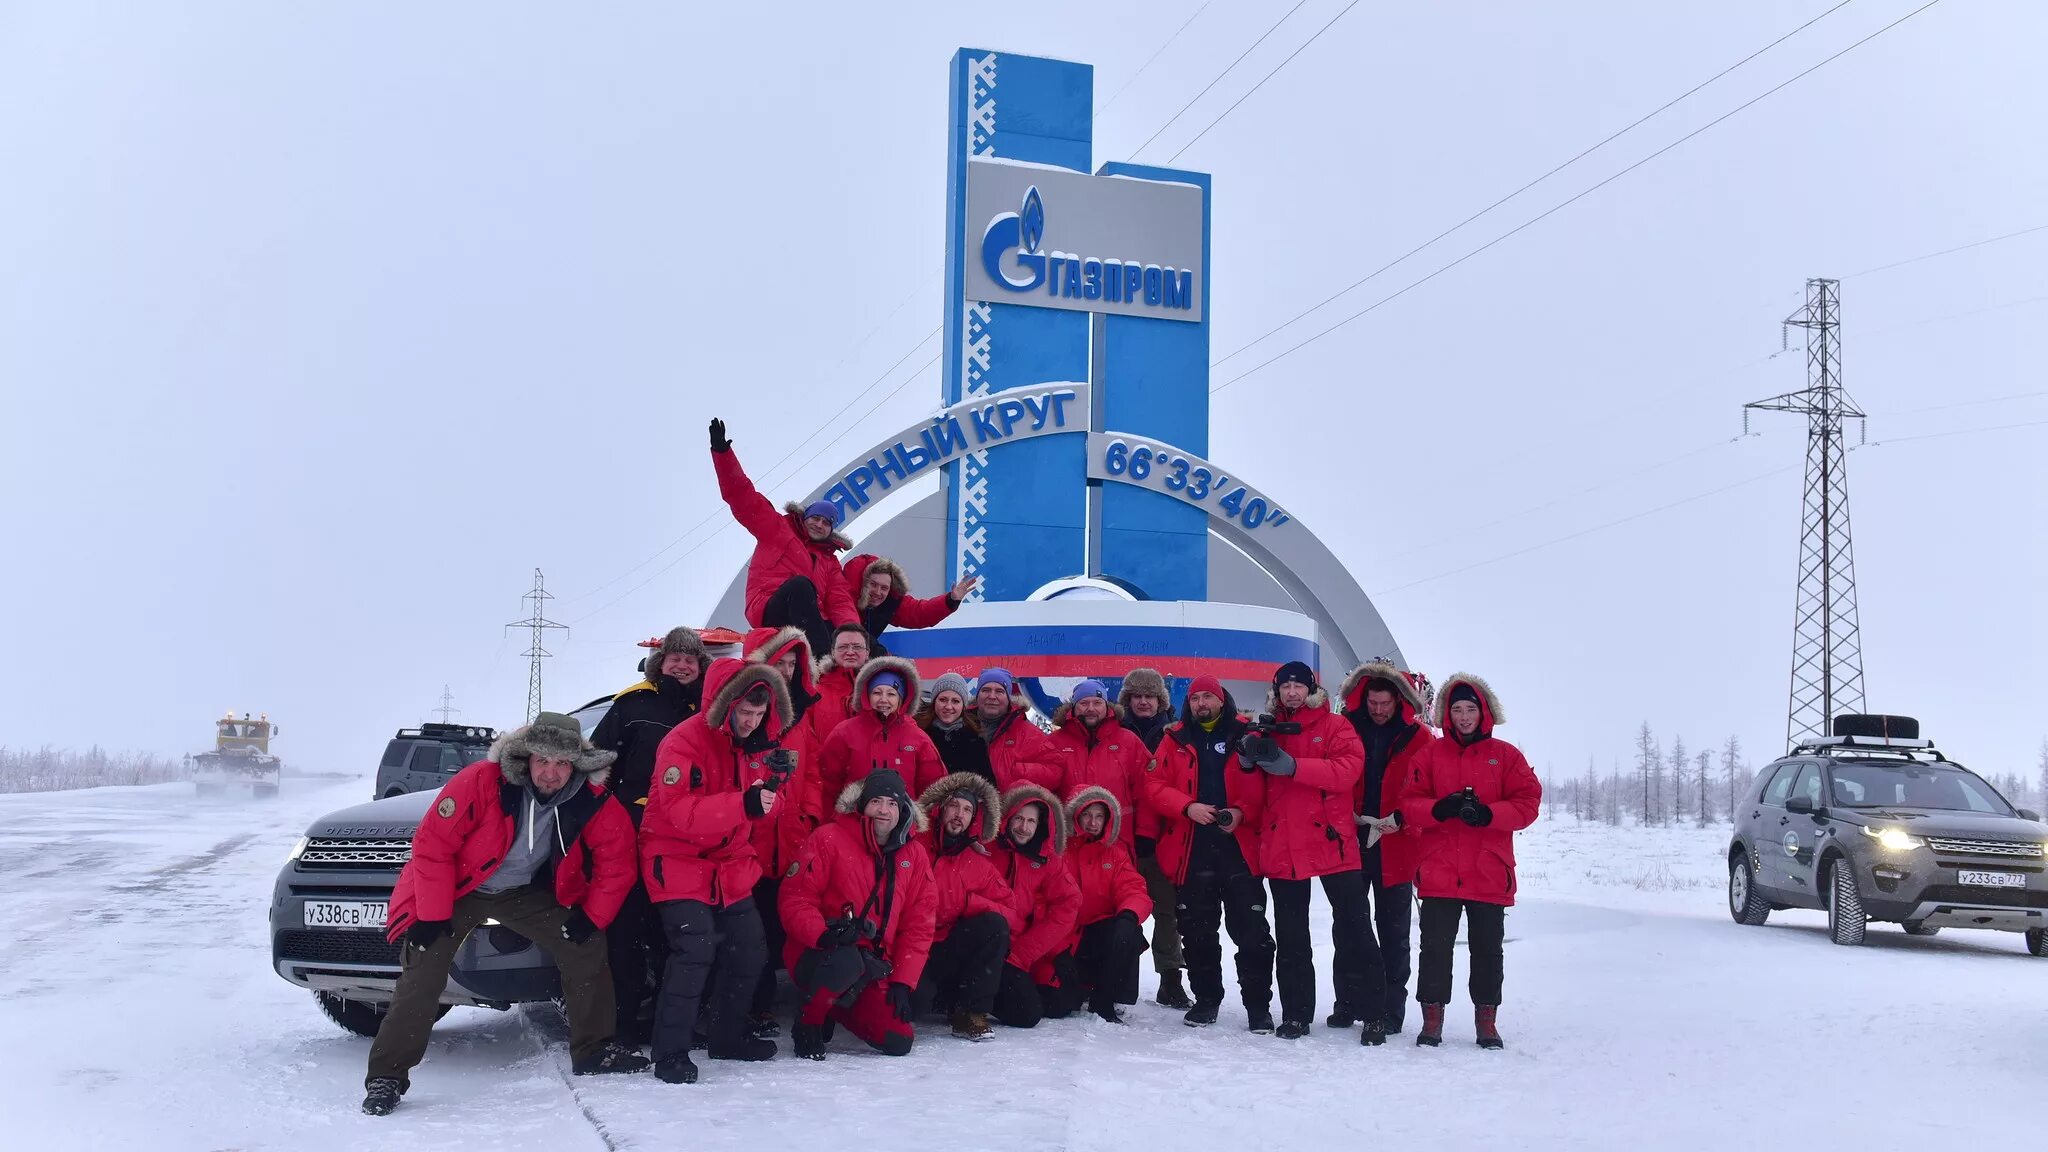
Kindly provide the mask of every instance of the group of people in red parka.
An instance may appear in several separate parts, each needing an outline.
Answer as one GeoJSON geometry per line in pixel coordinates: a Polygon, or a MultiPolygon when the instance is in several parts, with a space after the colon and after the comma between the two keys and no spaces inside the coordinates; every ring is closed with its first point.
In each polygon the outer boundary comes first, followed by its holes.
{"type": "Polygon", "coordinates": [[[573,718],[548,715],[509,736],[517,753],[532,730],[552,724],[547,778],[559,792],[536,793],[541,771],[478,763],[449,783],[421,828],[400,886],[418,910],[390,921],[408,961],[371,1070],[366,1111],[390,1112],[424,1049],[432,1002],[407,984],[443,980],[459,936],[495,910],[538,922],[563,972],[578,1074],[654,1069],[665,1082],[695,1082],[694,1046],[714,1060],[762,1061],[778,1053],[777,972],[786,972],[797,998],[789,1032],[795,1056],[824,1060],[839,1028],[889,1056],[910,1052],[920,1019],[941,1018],[970,1042],[1085,1011],[1115,1024],[1137,1000],[1140,956],[1153,952],[1161,1002],[1194,1027],[1217,1023],[1224,996],[1220,931],[1229,933],[1248,1028],[1294,1040],[1312,1032],[1318,991],[1308,905],[1318,881],[1331,908],[1335,1002],[1325,1022],[1375,1046],[1405,1029],[1412,912],[1420,900],[1418,1045],[1442,1044],[1458,926],[1467,926],[1476,1042],[1498,1049],[1505,911],[1515,900],[1513,833],[1536,820],[1542,788],[1519,750],[1493,735],[1502,709],[1484,681],[1460,673],[1433,694],[1425,678],[1381,661],[1354,668],[1333,697],[1303,661],[1276,668],[1261,712],[1244,711],[1215,677],[1194,677],[1176,716],[1164,674],[1127,670],[1116,701],[1098,680],[1082,680],[1042,729],[1006,670],[943,675],[926,692],[915,664],[878,652],[885,627],[935,625],[974,590],[970,579],[930,602],[911,599],[899,566],[871,555],[840,564],[837,508],[827,502],[777,513],[750,485],[718,420],[710,437],[721,494],[757,541],[745,588],[749,631],[737,657],[712,659],[691,629],[671,630],[587,741],[573,718]],[[559,916],[509,906],[489,873],[514,861],[552,878],[559,916]],[[561,796],[598,796],[604,812],[577,818],[587,844],[562,838],[561,796]],[[559,879],[571,852],[587,882],[568,890],[559,879]]]}

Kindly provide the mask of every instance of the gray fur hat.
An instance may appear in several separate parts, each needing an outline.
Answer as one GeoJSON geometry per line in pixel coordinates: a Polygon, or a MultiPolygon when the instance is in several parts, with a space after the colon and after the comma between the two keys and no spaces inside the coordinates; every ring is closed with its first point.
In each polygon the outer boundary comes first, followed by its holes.
{"type": "Polygon", "coordinates": [[[1165,679],[1160,672],[1153,668],[1133,668],[1123,676],[1117,702],[1127,708],[1134,696],[1148,695],[1160,700],[1163,711],[1171,707],[1171,699],[1165,679]]]}
{"type": "Polygon", "coordinates": [[[661,667],[667,656],[674,654],[684,654],[694,657],[697,662],[700,677],[711,659],[698,633],[689,627],[679,626],[670,630],[663,639],[659,647],[645,657],[642,670],[651,683],[661,672],[661,667]]]}

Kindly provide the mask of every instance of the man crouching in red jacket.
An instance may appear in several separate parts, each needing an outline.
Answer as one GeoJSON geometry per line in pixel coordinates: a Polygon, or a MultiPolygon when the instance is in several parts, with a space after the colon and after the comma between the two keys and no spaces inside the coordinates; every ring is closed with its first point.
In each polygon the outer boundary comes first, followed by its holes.
{"type": "Polygon", "coordinates": [[[1516,893],[1513,833],[1531,825],[1538,817],[1543,789],[1520,750],[1492,735],[1503,714],[1492,688],[1474,675],[1451,676],[1437,697],[1437,719],[1445,735],[1424,749],[1400,802],[1403,823],[1419,829],[1420,952],[1417,993],[1424,1020],[1417,1045],[1439,1046],[1452,980],[1452,954],[1461,916],[1466,919],[1477,1042],[1483,1049],[1504,1047],[1496,1025],[1503,980],[1504,917],[1516,893]]]}
{"type": "Polygon", "coordinates": [[[870,1046],[889,1056],[907,1055],[914,1043],[914,991],[922,976],[933,942],[937,900],[931,855],[915,835],[927,824],[898,772],[881,767],[844,787],[835,802],[836,822],[822,826],[805,842],[782,884],[778,899],[786,933],[785,960],[803,1000],[791,1035],[797,1056],[822,1061],[834,1023],[842,1023],[870,1046]]]}
{"type": "Polygon", "coordinates": [[[791,699],[781,675],[769,665],[721,658],[705,673],[705,710],[674,728],[661,743],[641,829],[640,854],[644,884],[661,920],[670,951],[659,996],[652,1043],[657,1075],[667,1083],[695,1083],[698,1072],[689,1055],[696,1019],[716,962],[716,982],[710,989],[709,1056],[716,1060],[764,1061],[775,1056],[774,1042],[751,1036],[748,1012],[766,957],[765,930],[753,895],[762,874],[752,828],[772,815],[796,762],[778,742],[793,722],[791,699]]]}
{"type": "Polygon", "coordinates": [[[1065,854],[1065,862],[1080,892],[1077,929],[1053,964],[1058,981],[1057,995],[1045,998],[1045,1017],[1060,1020],[1085,1003],[1091,1012],[1109,1023],[1125,1023],[1118,1003],[1136,1003],[1138,960],[1147,946],[1139,924],[1151,915],[1152,903],[1132,852],[1120,839],[1123,811],[1115,795],[1105,787],[1091,785],[1079,789],[1067,803],[1076,838],[1065,854]]]}
{"type": "Polygon", "coordinates": [[[612,1043],[616,1014],[603,929],[613,920],[634,882],[634,834],[630,818],[604,787],[614,755],[586,742],[574,717],[542,711],[531,724],[500,736],[486,760],[470,765],[445,784],[417,830],[389,906],[388,939],[403,940],[400,977],[370,1053],[363,1110],[373,1115],[389,1114],[409,1087],[409,1072],[423,1058],[438,1003],[458,948],[469,932],[489,918],[537,943],[558,965],[570,1030],[573,1073],[580,1075],[640,1071],[649,1061],[612,1043]]]}

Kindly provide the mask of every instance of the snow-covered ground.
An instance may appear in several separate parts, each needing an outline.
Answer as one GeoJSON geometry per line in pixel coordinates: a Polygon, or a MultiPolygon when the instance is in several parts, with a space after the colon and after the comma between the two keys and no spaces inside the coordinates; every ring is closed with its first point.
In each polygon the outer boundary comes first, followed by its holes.
{"type": "Polygon", "coordinates": [[[400,1112],[378,1120],[357,1111],[367,1042],[342,1033],[268,967],[266,904],[285,851],[310,817],[367,795],[365,781],[290,783],[277,801],[197,800],[185,784],[0,798],[0,912],[10,929],[0,939],[0,1103],[8,1147],[163,1149],[667,1149],[897,1147],[1000,1149],[1368,1147],[1389,1139],[1413,1148],[1704,1149],[1778,1138],[1874,1149],[1974,1136],[2024,1138],[2038,1079],[2036,1016],[2048,965],[2027,956],[2017,936],[1952,932],[1922,940],[1881,925],[1860,950],[1830,945],[1818,914],[1779,913],[1762,929],[1736,927],[1723,909],[1722,830],[1632,830],[1547,820],[1521,837],[1523,904],[1510,913],[1503,1053],[1473,1048],[1461,985],[1446,1048],[1419,1051],[1406,1036],[1377,1051],[1322,1029],[1298,1044],[1249,1035],[1234,1003],[1215,1029],[1189,1030],[1168,1010],[1141,1003],[1128,1029],[1077,1019],[971,1046],[934,1033],[901,1061],[868,1054],[843,1037],[829,1062],[708,1063],[698,1086],[666,1086],[650,1076],[570,1080],[558,1016],[458,1008],[446,1018],[400,1112]]]}

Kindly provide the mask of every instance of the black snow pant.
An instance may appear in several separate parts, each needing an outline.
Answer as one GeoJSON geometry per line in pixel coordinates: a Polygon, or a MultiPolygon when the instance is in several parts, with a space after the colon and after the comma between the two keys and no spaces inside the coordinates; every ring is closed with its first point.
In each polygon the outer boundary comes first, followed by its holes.
{"type": "Polygon", "coordinates": [[[1421,1003],[1440,1004],[1449,1002],[1452,984],[1453,952],[1462,912],[1466,922],[1470,960],[1468,991],[1474,1005],[1500,1006],[1504,971],[1505,906],[1457,899],[1425,898],[1421,901],[1420,928],[1421,937],[1417,995],[1421,1003]]]}
{"type": "MultiPolygon", "coordinates": [[[[1384,978],[1380,954],[1370,926],[1366,881],[1362,872],[1354,869],[1320,877],[1332,909],[1337,1001],[1353,1008],[1363,1020],[1383,1020],[1384,978]]],[[[1311,880],[1271,880],[1277,930],[1277,973],[1283,1020],[1306,1024],[1314,1022],[1317,989],[1308,913],[1311,893],[1311,880]]]]}
{"type": "Polygon", "coordinates": [[[1062,1019],[1084,1006],[1098,1015],[1108,1015],[1118,1003],[1136,1003],[1137,965],[1146,945],[1141,927],[1132,920],[1119,914],[1084,927],[1072,955],[1078,978],[1072,987],[1064,984],[1056,989],[1040,988],[1045,1018],[1062,1019]]]}
{"type": "Polygon", "coordinates": [[[808,576],[794,576],[781,584],[763,605],[761,625],[767,628],[797,627],[803,630],[814,653],[830,653],[833,629],[822,612],[819,590],[808,576]]]}
{"type": "Polygon", "coordinates": [[[751,1015],[758,1018],[773,1015],[777,983],[776,972],[780,969],[786,936],[779,912],[779,878],[765,878],[757,883],[753,891],[754,902],[761,920],[766,946],[759,982],[754,991],[751,1003],[751,1015]]]}
{"type": "Polygon", "coordinates": [[[1034,1028],[1045,1016],[1046,997],[1058,994],[1055,988],[1035,984],[1029,973],[1005,962],[1001,969],[997,991],[993,1003],[992,1014],[996,1021],[1008,1027],[1027,1029],[1034,1028]]]}
{"type": "Polygon", "coordinates": [[[641,1008],[648,1002],[651,978],[660,972],[665,964],[667,951],[660,920],[641,883],[636,882],[606,932],[607,951],[615,998],[618,1035],[622,1042],[638,1043],[646,1037],[640,1023],[641,1008]]]}
{"type": "MultiPolygon", "coordinates": [[[[1368,883],[1372,906],[1371,928],[1375,933],[1384,974],[1385,993],[1383,1022],[1389,1032],[1400,1032],[1404,1026],[1407,987],[1412,971],[1411,951],[1412,943],[1411,929],[1414,901],[1413,884],[1387,885],[1377,878],[1368,883]]],[[[1340,989],[1346,983],[1349,955],[1340,954],[1336,959],[1338,970],[1336,977],[1340,989]]],[[[1337,1004],[1339,1011],[1363,1018],[1363,1014],[1340,997],[1337,1004]]],[[[1377,874],[1377,866],[1369,855],[1367,868],[1377,874]]]]}
{"type": "Polygon", "coordinates": [[[960,918],[947,936],[932,946],[913,1000],[916,1013],[921,1016],[936,1009],[943,1013],[962,1011],[986,1015],[993,1010],[1010,944],[1009,924],[1000,914],[989,912],[960,918]]]}
{"type": "Polygon", "coordinates": [[[736,1049],[747,1036],[747,1011],[761,968],[765,946],[763,927],[752,897],[721,908],[693,900],[668,901],[657,905],[670,950],[658,1000],[652,1051],[656,1062],[688,1056],[700,1005],[709,987],[709,1048],[714,1055],[736,1049]],[[712,980],[714,961],[718,971],[712,980]]]}
{"type": "Polygon", "coordinates": [[[1241,998],[1249,1013],[1269,1012],[1272,998],[1275,946],[1266,915],[1266,894],[1262,881],[1252,874],[1234,839],[1212,842],[1198,831],[1185,880],[1177,890],[1177,920],[1193,998],[1199,1004],[1220,1005],[1223,995],[1219,926],[1227,930],[1236,949],[1235,964],[1241,998]]]}

